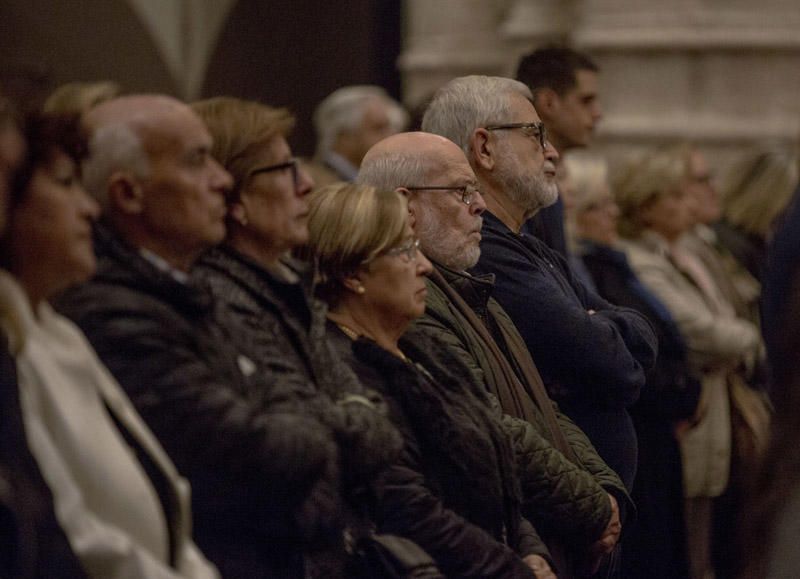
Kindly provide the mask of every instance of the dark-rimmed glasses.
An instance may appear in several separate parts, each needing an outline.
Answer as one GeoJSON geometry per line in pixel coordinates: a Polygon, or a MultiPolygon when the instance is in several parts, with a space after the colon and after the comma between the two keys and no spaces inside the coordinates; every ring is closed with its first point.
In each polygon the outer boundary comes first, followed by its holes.
{"type": "Polygon", "coordinates": [[[537,140],[542,149],[546,148],[547,138],[547,133],[543,122],[537,122],[500,124],[487,126],[485,129],[490,131],[499,130],[508,130],[519,129],[528,137],[537,140]]]}
{"type": "Polygon", "coordinates": [[[404,188],[410,191],[430,190],[437,191],[456,191],[461,193],[461,200],[465,205],[469,206],[474,202],[476,195],[480,193],[479,188],[472,184],[461,186],[408,186],[404,188]]]}
{"type": "Polygon", "coordinates": [[[255,168],[250,172],[249,177],[251,178],[257,174],[278,171],[287,169],[291,169],[293,181],[295,188],[299,187],[299,159],[294,157],[285,162],[273,165],[255,168]]]}

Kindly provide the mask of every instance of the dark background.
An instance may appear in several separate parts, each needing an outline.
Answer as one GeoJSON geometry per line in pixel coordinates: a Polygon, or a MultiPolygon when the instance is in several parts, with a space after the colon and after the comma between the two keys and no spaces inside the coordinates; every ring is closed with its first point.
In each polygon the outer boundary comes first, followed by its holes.
{"type": "MultiPolygon", "coordinates": [[[[396,66],[401,47],[401,0],[241,0],[232,8],[208,65],[201,98],[222,95],[251,99],[275,106],[287,106],[297,117],[297,127],[291,141],[297,154],[311,155],[315,139],[310,119],[315,106],[334,89],[351,84],[374,84],[384,87],[395,99],[400,97],[400,76],[396,66]]],[[[24,108],[36,107],[54,87],[69,81],[115,80],[128,92],[161,92],[181,97],[148,32],[124,0],[3,0],[0,4],[0,90],[14,98],[24,108]]]]}

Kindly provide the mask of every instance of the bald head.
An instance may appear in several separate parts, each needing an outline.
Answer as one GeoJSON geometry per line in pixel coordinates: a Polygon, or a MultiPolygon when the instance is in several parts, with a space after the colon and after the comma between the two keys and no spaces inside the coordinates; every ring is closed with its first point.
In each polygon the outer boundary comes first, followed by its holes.
{"type": "Polygon", "coordinates": [[[411,221],[424,253],[436,263],[459,271],[475,265],[479,256],[480,231],[482,222],[480,215],[485,208],[484,200],[475,188],[476,178],[462,150],[447,138],[424,132],[400,133],[383,140],[370,149],[363,160],[357,181],[386,190],[396,189],[408,196],[411,221]]]}
{"type": "Polygon", "coordinates": [[[390,136],[375,145],[365,154],[358,177],[358,182],[371,185],[383,190],[391,190],[403,187],[420,186],[426,184],[438,174],[454,166],[460,166],[468,170],[469,164],[464,154],[452,141],[440,136],[422,132],[407,132],[390,136]]]}
{"type": "Polygon", "coordinates": [[[135,95],[122,97],[102,103],[85,114],[83,122],[89,134],[89,156],[84,167],[84,181],[87,189],[100,201],[109,223],[130,243],[156,253],[180,269],[187,269],[192,260],[206,248],[222,240],[225,232],[223,219],[225,214],[224,195],[231,185],[230,176],[210,157],[212,139],[202,120],[184,103],[164,95],[135,95]]]}

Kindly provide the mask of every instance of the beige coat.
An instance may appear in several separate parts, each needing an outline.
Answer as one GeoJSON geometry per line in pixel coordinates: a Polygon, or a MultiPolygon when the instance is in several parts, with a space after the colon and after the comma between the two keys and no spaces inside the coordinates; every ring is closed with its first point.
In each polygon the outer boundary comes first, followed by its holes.
{"type": "Polygon", "coordinates": [[[669,257],[667,241],[653,232],[645,232],[639,240],[625,242],[624,247],[630,263],[640,280],[661,300],[671,313],[686,343],[689,362],[693,370],[702,377],[703,390],[698,412],[699,423],[682,437],[681,444],[684,466],[685,492],[687,497],[719,496],[727,486],[731,452],[731,425],[727,376],[738,364],[748,358],[755,359],[761,347],[760,335],[756,326],[727,312],[719,311],[707,301],[700,289],[672,263],[669,257]]]}
{"type": "Polygon", "coordinates": [[[23,420],[30,448],[53,494],[57,518],[88,574],[98,579],[181,578],[213,579],[218,576],[216,570],[197,550],[190,537],[189,489],[117,383],[99,360],[78,329],[43,302],[34,313],[23,290],[9,273],[0,270],[0,319],[7,333],[17,364],[23,420]],[[150,462],[152,469],[162,481],[167,506],[165,511],[154,485],[137,456],[137,451],[150,462]],[[116,422],[127,432],[129,445],[116,422]]]}

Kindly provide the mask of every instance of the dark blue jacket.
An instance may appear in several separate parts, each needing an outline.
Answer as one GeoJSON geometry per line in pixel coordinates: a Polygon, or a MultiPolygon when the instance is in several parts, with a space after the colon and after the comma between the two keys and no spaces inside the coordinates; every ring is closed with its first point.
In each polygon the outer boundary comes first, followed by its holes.
{"type": "Polygon", "coordinates": [[[637,401],[647,371],[654,363],[658,346],[652,327],[645,317],[636,311],[612,305],[584,287],[574,276],[564,258],[531,235],[514,233],[492,214],[485,211],[482,234],[481,257],[474,271],[479,274],[494,273],[496,277],[495,297],[515,323],[539,369],[549,393],[588,436],[602,457],[621,477],[630,490],[636,469],[636,436],[627,408],[637,401]]]}

